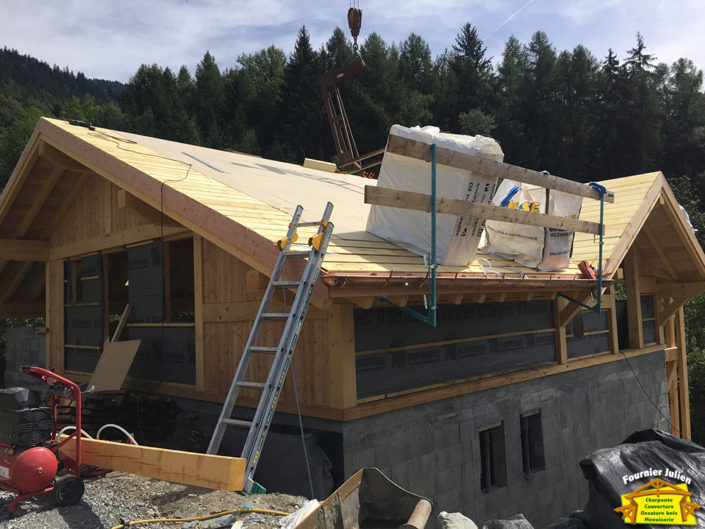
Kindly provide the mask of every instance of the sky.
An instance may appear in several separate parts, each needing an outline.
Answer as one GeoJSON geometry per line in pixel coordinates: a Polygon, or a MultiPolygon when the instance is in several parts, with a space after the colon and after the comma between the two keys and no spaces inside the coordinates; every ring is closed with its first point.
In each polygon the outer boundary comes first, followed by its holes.
{"type": "Polygon", "coordinates": [[[537,30],[545,31],[557,51],[571,50],[578,44],[584,45],[599,59],[603,59],[611,47],[622,60],[636,41],[636,33],[641,32],[649,53],[655,54],[658,61],[670,64],[682,56],[691,59],[699,69],[705,68],[705,1],[701,0],[331,0],[325,1],[293,0],[0,0],[0,45],[90,77],[127,82],[141,64],[156,64],[176,70],[185,64],[192,73],[207,50],[211,53],[222,70],[233,67],[240,55],[256,52],[273,44],[291,54],[298,30],[305,25],[310,33],[313,46],[319,49],[338,25],[348,34],[347,11],[353,1],[363,12],[360,44],[371,32],[377,32],[388,44],[402,42],[413,32],[427,40],[434,57],[451,47],[462,25],[468,22],[475,26],[495,64],[500,61],[504,45],[511,34],[526,44],[537,30]]]}

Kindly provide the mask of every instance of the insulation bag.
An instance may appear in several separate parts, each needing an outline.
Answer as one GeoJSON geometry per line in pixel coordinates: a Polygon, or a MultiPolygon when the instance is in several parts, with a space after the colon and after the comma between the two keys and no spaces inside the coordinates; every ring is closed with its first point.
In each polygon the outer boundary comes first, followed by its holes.
{"type": "MultiPolygon", "coordinates": [[[[546,228],[509,222],[487,220],[481,249],[490,254],[513,260],[521,265],[542,270],[559,270],[569,267],[574,236],[574,232],[551,228],[546,228]]],[[[505,179],[499,186],[492,202],[495,205],[540,214],[547,213],[554,216],[578,218],[582,203],[582,197],[533,185],[520,183],[505,179]]]]}
{"type": "MultiPolygon", "coordinates": [[[[429,255],[431,246],[431,213],[372,205],[367,221],[366,231],[419,255],[429,255]]],[[[437,214],[436,245],[437,263],[445,265],[464,265],[472,261],[484,230],[484,220],[474,217],[437,214]]],[[[502,162],[503,154],[498,143],[493,139],[481,136],[467,136],[442,133],[438,127],[419,127],[409,128],[394,124],[389,135],[395,135],[459,152],[485,157],[502,162]]],[[[385,152],[376,184],[382,187],[431,195],[431,170],[428,162],[405,156],[385,152]]],[[[465,170],[437,164],[436,183],[437,196],[464,200],[470,202],[489,203],[494,195],[497,179],[465,170]]]]}

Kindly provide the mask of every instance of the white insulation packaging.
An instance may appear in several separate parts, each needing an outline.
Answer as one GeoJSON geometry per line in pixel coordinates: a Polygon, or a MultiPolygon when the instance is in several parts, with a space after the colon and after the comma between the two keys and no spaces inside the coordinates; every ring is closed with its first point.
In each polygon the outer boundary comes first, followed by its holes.
{"type": "MultiPolygon", "coordinates": [[[[429,255],[431,246],[431,213],[372,205],[366,227],[367,231],[419,255],[429,255]]],[[[438,214],[437,219],[437,263],[444,265],[465,265],[473,260],[484,228],[484,220],[472,217],[438,214]]],[[[391,134],[463,153],[482,156],[498,161],[503,161],[503,153],[498,143],[493,139],[481,136],[467,136],[443,133],[436,127],[411,128],[395,125],[389,130],[391,134]]],[[[498,179],[439,164],[437,164],[436,196],[464,200],[470,202],[491,203],[498,179]]],[[[431,195],[431,164],[417,159],[385,152],[377,183],[381,187],[427,194],[431,195]]]]}

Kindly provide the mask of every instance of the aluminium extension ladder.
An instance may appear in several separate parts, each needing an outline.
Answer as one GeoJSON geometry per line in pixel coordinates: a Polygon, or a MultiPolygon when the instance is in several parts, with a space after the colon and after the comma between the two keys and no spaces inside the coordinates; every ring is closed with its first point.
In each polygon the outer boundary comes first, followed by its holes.
{"type": "Polygon", "coordinates": [[[298,338],[333,230],[333,224],[329,221],[333,206],[329,201],[320,222],[299,222],[304,208],[300,205],[296,208],[285,239],[278,242],[280,252],[227,396],[207,451],[208,454],[218,454],[227,426],[236,426],[250,428],[240,457],[247,460],[243,489],[249,493],[254,485],[254,474],[291,361],[298,338]],[[252,422],[231,418],[240,388],[259,388],[263,391],[252,422]],[[253,354],[274,354],[273,360],[266,383],[244,380],[253,354]],[[278,347],[257,345],[264,321],[287,320],[278,347]],[[301,280],[286,281],[281,278],[286,261],[290,258],[308,258],[301,280]],[[285,296],[286,290],[295,289],[296,293],[289,312],[268,312],[275,292],[283,290],[285,296]],[[291,250],[291,246],[297,239],[297,227],[318,226],[317,234],[308,241],[310,249],[299,251],[291,250]]]}

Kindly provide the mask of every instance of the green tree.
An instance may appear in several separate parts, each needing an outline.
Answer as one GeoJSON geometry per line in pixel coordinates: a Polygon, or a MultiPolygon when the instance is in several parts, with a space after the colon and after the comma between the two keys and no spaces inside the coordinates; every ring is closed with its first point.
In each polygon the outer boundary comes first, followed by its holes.
{"type": "Polygon", "coordinates": [[[34,107],[29,107],[22,110],[19,116],[14,120],[10,126],[0,130],[0,189],[3,189],[16,165],[38,121],[42,114],[40,110],[34,107]]]}
{"type": "Polygon", "coordinates": [[[224,82],[214,57],[207,51],[202,60],[196,67],[195,84],[195,90],[196,98],[194,107],[197,126],[204,144],[214,148],[223,147],[223,138],[221,132],[221,118],[224,108],[224,82]]]}

